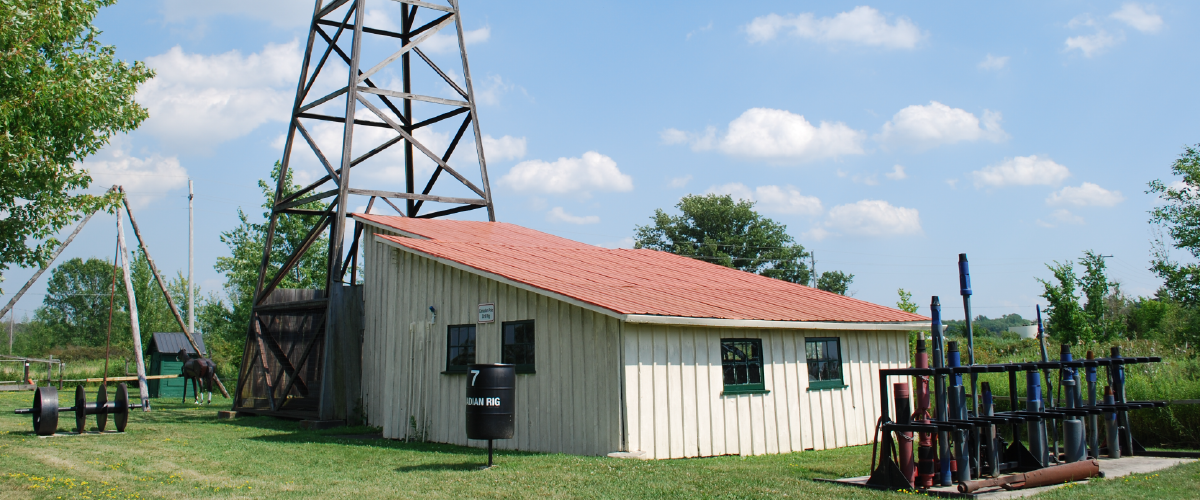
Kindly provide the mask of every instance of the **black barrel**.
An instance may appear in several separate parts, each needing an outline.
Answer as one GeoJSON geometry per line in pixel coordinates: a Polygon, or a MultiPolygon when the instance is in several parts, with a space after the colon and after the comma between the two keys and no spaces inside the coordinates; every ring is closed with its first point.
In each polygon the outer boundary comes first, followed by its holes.
{"type": "Polygon", "coordinates": [[[466,394],[466,430],[468,439],[482,440],[503,439],[511,439],[514,433],[515,389],[515,364],[473,364],[469,367],[466,394]]]}

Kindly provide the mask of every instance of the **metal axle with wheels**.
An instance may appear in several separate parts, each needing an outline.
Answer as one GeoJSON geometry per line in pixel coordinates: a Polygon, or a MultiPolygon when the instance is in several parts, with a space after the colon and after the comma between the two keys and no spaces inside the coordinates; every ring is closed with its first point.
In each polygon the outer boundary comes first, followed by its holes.
{"type": "Polygon", "coordinates": [[[117,432],[124,432],[128,422],[129,410],[143,408],[140,404],[130,405],[127,385],[121,382],[117,387],[115,400],[109,403],[105,384],[99,387],[96,403],[87,403],[84,389],[81,385],[76,388],[75,407],[59,407],[58,391],[52,387],[40,387],[36,389],[32,408],[14,410],[15,414],[32,414],[33,427],[35,434],[42,436],[53,435],[57,431],[59,412],[75,412],[76,432],[82,435],[86,429],[87,414],[97,415],[97,428],[101,433],[105,430],[108,415],[112,413],[117,432]]]}

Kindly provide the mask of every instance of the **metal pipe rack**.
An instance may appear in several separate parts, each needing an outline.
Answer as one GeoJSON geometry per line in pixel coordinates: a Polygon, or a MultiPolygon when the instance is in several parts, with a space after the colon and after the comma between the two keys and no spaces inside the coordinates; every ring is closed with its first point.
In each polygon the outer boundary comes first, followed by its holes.
{"type": "MultiPolygon", "coordinates": [[[[1067,348],[1063,349],[1063,359],[1055,361],[959,366],[957,347],[952,342],[944,360],[935,359],[930,368],[880,369],[879,374],[881,414],[878,427],[883,433],[878,462],[872,456],[873,469],[866,485],[879,488],[913,490],[936,486],[962,485],[973,479],[1038,470],[1064,462],[1057,452],[1057,441],[1053,452],[1049,449],[1044,425],[1058,426],[1061,421],[1071,421],[1071,427],[1086,426],[1085,435],[1098,435],[1096,419],[1087,417],[1102,415],[1106,425],[1115,426],[1120,439],[1119,450],[1106,450],[1111,457],[1145,452],[1137,448],[1129,428],[1127,411],[1167,406],[1166,401],[1124,401],[1125,365],[1160,362],[1161,357],[1121,357],[1119,347],[1114,347],[1109,358],[1072,359],[1067,348]],[[922,382],[932,377],[933,383],[915,384],[914,398],[921,399],[920,387],[936,386],[936,417],[927,424],[905,415],[892,419],[889,381],[908,386],[911,376],[922,382]],[[937,439],[953,439],[953,445],[944,441],[932,447],[939,455],[932,483],[918,480],[918,476],[909,465],[919,458],[898,456],[896,439],[911,439],[912,433],[930,434],[937,439]],[[990,390],[985,383],[984,405],[978,412],[968,411],[973,405],[965,397],[962,375],[978,376],[985,373],[1008,373],[1008,411],[994,411],[991,406],[990,390]],[[1083,398],[1078,374],[1083,371],[1094,382],[1097,368],[1105,368],[1114,395],[1109,403],[1097,402],[1094,397],[1083,398]],[[1043,373],[1058,373],[1055,385],[1075,386],[1068,390],[1070,397],[1042,407],[1040,395],[1042,384],[1051,392],[1050,381],[1041,379],[1043,373]],[[1018,382],[1022,372],[1031,390],[1025,410],[1018,409],[1018,382]],[[1004,424],[1011,428],[1011,443],[1007,443],[995,430],[1004,424]],[[1026,444],[1021,441],[1021,426],[1027,423],[1026,444]]],[[[934,334],[933,356],[942,356],[941,336],[934,334]]],[[[897,401],[896,409],[912,408],[908,401],[897,401]]],[[[1089,450],[1092,459],[1101,452],[1098,444],[1089,450]]],[[[1079,460],[1069,449],[1065,456],[1079,460]]]]}

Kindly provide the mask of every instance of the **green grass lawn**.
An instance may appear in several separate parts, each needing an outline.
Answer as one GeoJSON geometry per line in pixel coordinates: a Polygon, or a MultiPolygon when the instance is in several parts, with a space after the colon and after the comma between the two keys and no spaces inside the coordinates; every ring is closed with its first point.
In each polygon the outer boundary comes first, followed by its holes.
{"type": "MultiPolygon", "coordinates": [[[[374,432],[365,427],[303,432],[295,423],[261,416],[218,421],[215,412],[228,406],[197,406],[176,401],[153,400],[154,412],[133,414],[126,434],[39,438],[32,433],[29,416],[12,414],[11,409],[28,407],[33,395],[28,392],[0,392],[0,498],[555,498],[572,497],[595,498],[892,498],[900,495],[811,481],[815,479],[864,475],[869,468],[870,446],[767,456],[648,461],[548,454],[502,452],[497,455],[498,468],[477,470],[486,460],[486,451],[447,445],[406,443],[377,439],[352,439],[345,436],[374,432]]],[[[1146,476],[1100,481],[1051,494],[1051,498],[1088,498],[1097,494],[1121,498],[1193,498],[1200,489],[1200,464],[1193,463],[1146,476]]],[[[73,414],[60,415],[60,430],[74,426],[73,414]]]]}

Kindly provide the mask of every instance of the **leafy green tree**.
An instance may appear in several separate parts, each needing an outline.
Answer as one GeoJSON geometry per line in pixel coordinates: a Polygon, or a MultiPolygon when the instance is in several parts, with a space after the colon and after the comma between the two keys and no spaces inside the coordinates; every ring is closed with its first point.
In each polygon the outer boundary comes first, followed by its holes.
{"type": "Polygon", "coordinates": [[[93,258],[86,259],[74,258],[63,262],[51,271],[42,305],[35,311],[33,320],[30,325],[30,354],[40,354],[51,348],[65,346],[104,346],[107,340],[111,299],[113,337],[114,343],[123,341],[128,346],[129,330],[128,304],[121,277],[110,261],[93,258]],[[116,280],[116,290],[114,294],[114,276],[116,280]]]}
{"type": "MultiPolygon", "coordinates": [[[[1174,248],[1185,250],[1195,258],[1200,260],[1200,143],[1194,147],[1185,147],[1185,152],[1171,165],[1172,174],[1182,177],[1179,184],[1168,184],[1160,180],[1151,180],[1147,193],[1157,195],[1166,203],[1151,210],[1150,222],[1165,228],[1174,248]]],[[[1151,270],[1164,280],[1164,288],[1168,297],[1191,307],[1200,305],[1200,264],[1182,264],[1171,259],[1165,243],[1160,236],[1155,242],[1151,270]]]]}
{"type": "Polygon", "coordinates": [[[109,142],[114,133],[133,131],[148,115],[133,99],[139,85],[153,76],[153,72],[139,61],[131,65],[117,59],[114,47],[101,45],[92,21],[100,8],[113,4],[116,0],[7,0],[0,3],[0,275],[13,264],[24,267],[41,266],[59,242],[52,236],[84,214],[115,203],[116,195],[95,196],[79,193],[90,185],[90,176],[74,166],[109,142]]]}
{"type": "Polygon", "coordinates": [[[810,254],[786,232],[786,226],[758,214],[753,208],[754,202],[742,200],[736,201],[729,195],[685,195],[676,206],[682,214],[673,216],[657,208],[650,225],[635,227],[635,248],[646,248],[673,253],[741,270],[796,283],[807,284],[811,279],[811,271],[804,261],[810,254]]]}
{"type": "Polygon", "coordinates": [[[1046,333],[1061,343],[1075,343],[1079,341],[1089,341],[1093,339],[1093,332],[1087,316],[1080,304],[1076,290],[1079,282],[1074,271],[1074,265],[1070,260],[1063,263],[1055,261],[1053,265],[1047,264],[1047,268],[1052,271],[1056,283],[1038,278],[1038,282],[1043,285],[1044,291],[1042,295],[1049,302],[1045,311],[1047,318],[1045,327],[1046,333]]]}
{"type": "Polygon", "coordinates": [[[900,287],[897,291],[899,296],[899,299],[897,303],[897,308],[903,311],[911,313],[917,313],[919,306],[912,301],[912,293],[900,287]]]}
{"type": "MultiPolygon", "coordinates": [[[[275,192],[275,184],[282,169],[277,161],[271,173],[271,183],[262,180],[258,183],[264,198],[261,222],[254,222],[239,208],[240,224],[231,230],[222,233],[220,239],[229,249],[231,255],[217,258],[215,269],[226,276],[225,289],[227,300],[220,300],[210,297],[198,311],[197,318],[200,327],[213,336],[206,336],[206,343],[211,338],[214,345],[209,347],[216,357],[224,357],[227,362],[238,363],[250,320],[250,315],[265,243],[267,227],[275,192]]],[[[318,216],[284,214],[280,216],[276,226],[270,259],[268,276],[273,276],[295,249],[300,247],[309,230],[318,222],[318,216]]],[[[322,235],[312,246],[296,267],[287,273],[279,288],[325,289],[327,270],[328,238],[322,235]]],[[[293,182],[290,170],[285,178],[283,196],[289,196],[303,187],[293,182]]],[[[319,200],[295,208],[314,210],[326,209],[319,200]]]]}
{"type": "MultiPolygon", "coordinates": [[[[147,258],[139,249],[131,263],[131,277],[139,314],[139,328],[143,344],[143,351],[147,353],[153,332],[180,332],[181,328],[154,277],[147,258]]],[[[187,307],[181,300],[187,296],[187,280],[180,270],[171,280],[164,279],[177,307],[187,307]]],[[[197,295],[201,295],[197,305],[204,308],[204,299],[197,287],[197,295]]],[[[186,309],[181,309],[179,314],[186,319],[186,309]]],[[[119,293],[125,293],[122,286],[119,293]]]]}
{"type": "Polygon", "coordinates": [[[841,271],[828,271],[822,273],[817,281],[817,288],[829,292],[836,293],[842,295],[847,295],[854,276],[853,274],[844,273],[841,271]]]}

